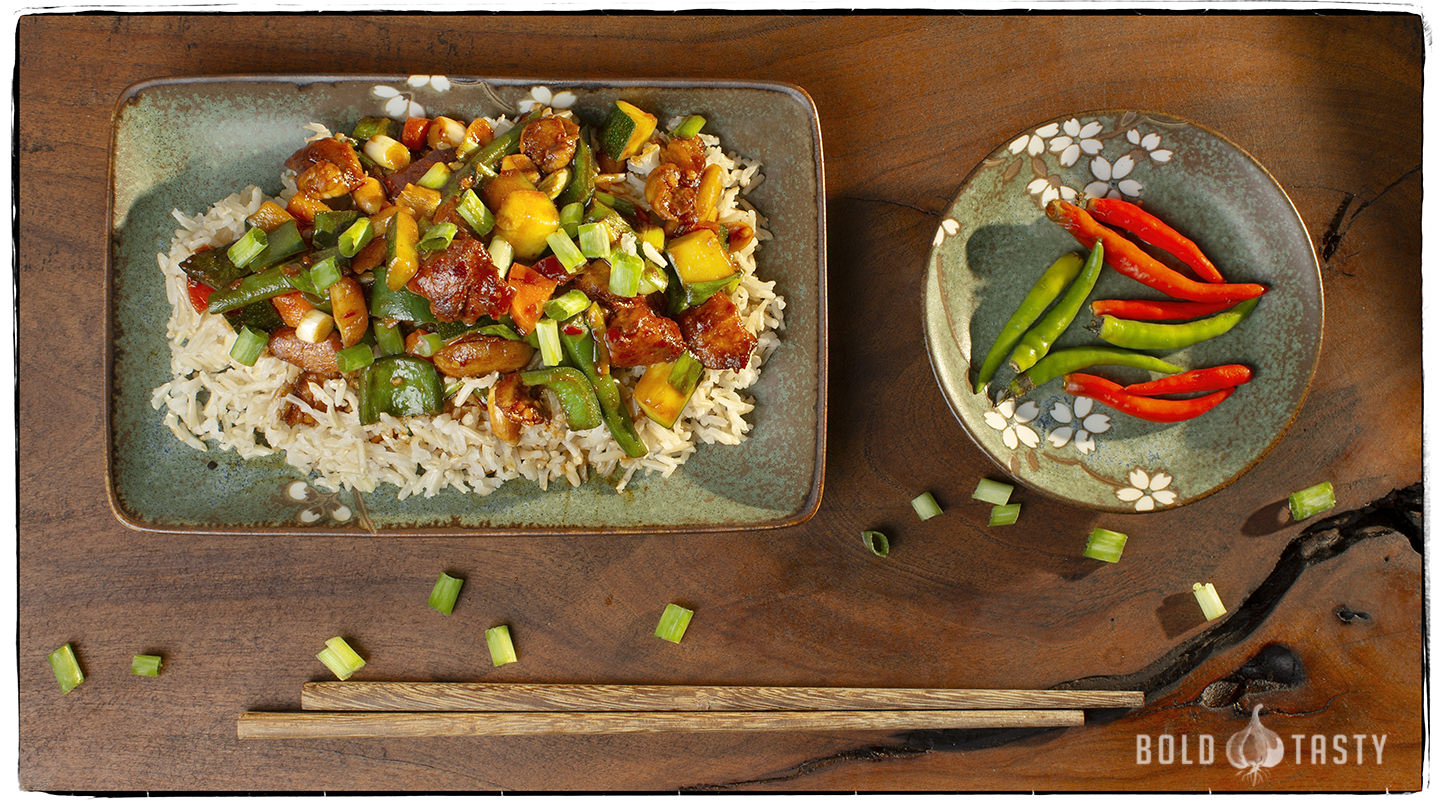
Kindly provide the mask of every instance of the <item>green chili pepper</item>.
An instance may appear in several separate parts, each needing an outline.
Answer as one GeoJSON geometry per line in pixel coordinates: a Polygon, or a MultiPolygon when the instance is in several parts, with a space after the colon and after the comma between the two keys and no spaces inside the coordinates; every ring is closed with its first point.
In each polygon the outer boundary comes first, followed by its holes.
{"type": "Polygon", "coordinates": [[[191,278],[216,290],[224,290],[233,282],[245,276],[248,272],[245,268],[237,267],[229,260],[225,249],[212,249],[196,253],[181,262],[181,269],[191,278]]]}
{"type": "Polygon", "coordinates": [[[235,289],[217,290],[212,294],[207,309],[211,313],[220,313],[239,308],[295,290],[280,266],[248,276],[235,289]]]}
{"type": "Polygon", "coordinates": [[[541,111],[537,109],[515,123],[510,130],[495,138],[487,145],[476,150],[465,160],[460,169],[453,172],[443,189],[443,197],[447,199],[463,192],[461,181],[467,177],[472,177],[476,180],[496,176],[495,163],[506,155],[518,151],[520,138],[525,125],[541,116],[541,111]]]}
{"type": "Polygon", "coordinates": [[[599,374],[594,364],[595,350],[594,340],[589,329],[582,328],[579,335],[571,335],[564,329],[560,330],[561,343],[566,355],[581,371],[595,389],[604,422],[624,452],[631,457],[642,457],[648,453],[648,449],[635,430],[632,420],[621,398],[619,386],[614,377],[599,374]]]}
{"type": "Polygon", "coordinates": [[[1045,356],[1052,344],[1069,326],[1093,288],[1103,267],[1104,243],[1097,241],[1078,276],[1051,310],[1037,321],[1022,337],[1010,357],[1010,365],[1017,373],[1025,371],[1045,356]]]}
{"type": "Polygon", "coordinates": [[[558,208],[575,202],[583,205],[589,202],[595,190],[595,179],[598,172],[591,148],[586,137],[582,136],[578,139],[574,162],[574,173],[571,182],[555,201],[558,208]]]}
{"type": "Polygon", "coordinates": [[[581,370],[567,367],[550,367],[521,373],[521,382],[528,386],[544,386],[549,388],[557,395],[565,414],[570,430],[590,430],[602,422],[602,412],[593,387],[581,370]]]}
{"type": "Polygon", "coordinates": [[[981,393],[991,380],[1001,364],[1019,342],[1025,333],[1044,311],[1078,275],[1084,262],[1077,253],[1069,253],[1055,260],[1028,292],[1018,308],[1002,328],[994,343],[982,362],[976,381],[974,390],[976,394],[981,393]]]}
{"type": "Polygon", "coordinates": [[[363,368],[359,390],[359,408],[362,425],[378,421],[381,413],[388,413],[396,417],[440,413],[443,401],[443,390],[439,374],[434,365],[427,360],[403,356],[390,356],[376,361],[363,368]]]}
{"type": "Polygon", "coordinates": [[[1095,366],[1123,366],[1170,374],[1182,371],[1180,367],[1150,355],[1123,349],[1093,346],[1083,346],[1057,350],[1048,354],[1027,371],[1016,376],[1007,388],[1008,395],[1021,396],[1052,379],[1082,369],[1095,366]]]}
{"type": "Polygon", "coordinates": [[[371,318],[402,320],[418,323],[428,323],[435,320],[427,299],[412,292],[403,286],[398,290],[391,290],[387,283],[388,268],[382,263],[373,269],[375,279],[370,290],[369,310],[371,318]]]}
{"type": "Polygon", "coordinates": [[[1231,308],[1204,319],[1178,324],[1135,321],[1104,316],[1097,331],[1101,339],[1111,344],[1133,349],[1170,351],[1180,349],[1224,334],[1244,320],[1258,304],[1259,298],[1252,298],[1239,303],[1231,308]]]}

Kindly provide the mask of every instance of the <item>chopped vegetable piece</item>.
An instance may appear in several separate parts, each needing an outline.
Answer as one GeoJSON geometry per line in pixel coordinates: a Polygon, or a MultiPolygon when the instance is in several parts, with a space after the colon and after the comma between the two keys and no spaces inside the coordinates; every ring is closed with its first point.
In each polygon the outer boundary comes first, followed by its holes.
{"type": "Polygon", "coordinates": [[[438,190],[444,187],[450,178],[451,172],[447,165],[442,161],[438,161],[430,166],[421,178],[417,181],[418,185],[429,189],[438,190]]]}
{"type": "Polygon", "coordinates": [[[370,316],[379,319],[391,319],[422,323],[434,322],[434,317],[427,299],[411,291],[403,285],[393,288],[388,283],[389,270],[383,264],[374,268],[375,282],[371,285],[369,307],[370,316]]]}
{"type": "Polygon", "coordinates": [[[492,262],[495,266],[500,279],[506,278],[507,273],[513,262],[514,256],[514,249],[507,240],[500,236],[496,236],[491,241],[488,249],[492,262]]]}
{"type": "Polygon", "coordinates": [[[736,272],[720,239],[714,231],[702,228],[670,240],[666,250],[680,280],[689,285],[729,278],[736,272]]]}
{"type": "Polygon", "coordinates": [[[988,524],[991,527],[1012,525],[1017,522],[1021,507],[1021,504],[1005,504],[1003,505],[995,505],[992,509],[988,524]]]}
{"type": "Polygon", "coordinates": [[[162,663],[162,657],[157,655],[133,655],[131,670],[133,674],[148,677],[154,677],[158,676],[162,663]]]}
{"type": "Polygon", "coordinates": [[[927,520],[933,517],[940,515],[942,511],[932,494],[927,491],[918,496],[912,500],[911,504],[915,511],[922,521],[927,520]]]}
{"type": "Polygon", "coordinates": [[[563,230],[557,230],[547,237],[546,242],[567,271],[572,273],[585,263],[585,257],[568,234],[563,230]]]}
{"type": "Polygon", "coordinates": [[[435,225],[428,229],[417,245],[418,249],[423,252],[432,252],[445,250],[451,243],[458,231],[458,227],[454,223],[444,222],[435,225]]]}
{"type": "Polygon", "coordinates": [[[301,321],[296,327],[296,337],[307,343],[318,343],[326,339],[334,329],[335,324],[332,316],[318,309],[312,309],[303,316],[301,321]]]}
{"type": "Polygon", "coordinates": [[[1212,582],[1202,584],[1197,582],[1193,584],[1192,591],[1204,614],[1207,621],[1216,619],[1227,612],[1212,582]]]}
{"type": "Polygon", "coordinates": [[[437,334],[424,334],[417,340],[415,348],[415,353],[422,357],[431,357],[445,345],[445,341],[437,334]]]}
{"type": "Polygon", "coordinates": [[[608,225],[603,222],[586,223],[579,225],[578,230],[579,245],[583,255],[588,258],[606,258],[610,252],[610,237],[608,225]]]}
{"type": "Polygon", "coordinates": [[[360,421],[363,425],[377,422],[383,412],[397,417],[440,413],[443,402],[443,389],[438,371],[431,361],[405,356],[390,356],[374,362],[363,369],[359,390],[360,421]]]}
{"type": "Polygon", "coordinates": [[[603,415],[595,391],[581,371],[568,367],[553,367],[522,372],[520,376],[521,383],[528,386],[544,386],[550,388],[560,401],[569,428],[576,431],[593,429],[603,422],[603,415]]]}
{"type": "Polygon", "coordinates": [[[633,388],[632,397],[648,417],[666,428],[672,428],[692,396],[704,369],[699,360],[687,350],[676,361],[651,364],[633,388]]]}
{"type": "Polygon", "coordinates": [[[364,368],[374,362],[375,358],[371,347],[362,343],[343,349],[337,353],[336,358],[338,368],[341,373],[350,373],[364,368]]]}
{"type": "Polygon", "coordinates": [[[1333,508],[1336,503],[1332,484],[1326,481],[1292,493],[1289,497],[1289,508],[1292,520],[1300,521],[1333,508]]]}
{"type": "Polygon", "coordinates": [[[535,333],[537,335],[544,365],[549,366],[555,366],[560,364],[563,358],[563,353],[560,341],[557,321],[549,317],[540,319],[536,324],[535,333]]]}
{"type": "Polygon", "coordinates": [[[251,268],[268,268],[307,249],[307,244],[300,234],[298,224],[292,219],[274,228],[268,235],[268,241],[264,251],[251,264],[251,268]]]}
{"type": "MultiPolygon", "coordinates": [[[[654,264],[647,263],[644,272],[641,277],[637,293],[644,296],[654,292],[665,292],[668,286],[668,277],[665,271],[654,264]]],[[[648,252],[651,248],[648,244],[644,247],[648,252]]]]}
{"type": "Polygon", "coordinates": [[[1089,536],[1082,556],[1110,563],[1115,563],[1119,561],[1128,537],[1126,534],[1096,527],[1089,536]]]}
{"type": "Polygon", "coordinates": [[[569,168],[561,168],[545,177],[537,186],[537,190],[541,191],[552,200],[557,200],[570,184],[571,174],[569,168]]]}
{"type": "Polygon", "coordinates": [[[377,348],[382,356],[398,355],[404,352],[404,338],[398,326],[389,324],[383,321],[375,321],[373,325],[377,348]]]}
{"type": "Polygon", "coordinates": [[[1010,356],[1009,365],[1017,373],[1026,371],[1046,355],[1056,339],[1068,328],[1093,288],[1103,268],[1104,241],[1097,241],[1086,260],[1079,274],[1048,312],[1043,315],[1025,332],[1010,356]]]}
{"type": "Polygon", "coordinates": [[[317,213],[314,219],[311,244],[314,248],[319,249],[334,247],[338,244],[340,235],[355,223],[360,217],[360,212],[353,210],[344,211],[325,211],[317,213]]]}
{"type": "Polygon", "coordinates": [[[602,149],[613,160],[622,160],[638,153],[641,147],[652,135],[657,123],[656,117],[627,102],[617,100],[612,106],[602,132],[600,142],[602,149]]]}
{"type": "Polygon", "coordinates": [[[377,135],[388,135],[393,122],[390,118],[378,117],[364,117],[357,123],[351,134],[356,141],[365,141],[377,135]]]}
{"type": "Polygon", "coordinates": [[[341,680],[346,680],[366,664],[365,660],[354,651],[341,636],[329,638],[326,642],[326,647],[315,656],[341,680]]]}
{"type": "Polygon", "coordinates": [[[439,576],[429,596],[428,605],[442,614],[451,615],[459,593],[464,582],[462,578],[452,577],[443,571],[439,576]]]}
{"type": "Polygon", "coordinates": [[[247,327],[242,327],[230,349],[230,356],[237,362],[246,366],[251,366],[255,364],[268,343],[268,336],[262,332],[258,332],[247,327]]]}
{"type": "Polygon", "coordinates": [[[500,625],[487,629],[486,635],[487,642],[494,666],[500,666],[518,661],[514,646],[510,634],[508,625],[500,625]]]}
{"type": "Polygon", "coordinates": [[[369,218],[361,218],[340,234],[338,241],[338,248],[341,255],[347,258],[352,258],[373,239],[375,234],[372,222],[369,218]]]}
{"type": "Polygon", "coordinates": [[[445,116],[438,116],[431,121],[431,125],[426,134],[426,144],[433,149],[443,149],[457,147],[463,142],[467,132],[467,127],[458,121],[445,116]]]}
{"type": "Polygon", "coordinates": [[[880,531],[872,530],[867,530],[861,532],[862,540],[868,549],[874,554],[879,557],[884,558],[888,556],[890,544],[887,536],[880,531]]]}
{"type": "Polygon", "coordinates": [[[1013,491],[1013,485],[982,478],[979,482],[972,496],[973,499],[997,505],[1006,505],[1013,491]]]}
{"type": "Polygon", "coordinates": [[[676,127],[672,134],[677,138],[692,138],[699,134],[706,122],[705,118],[699,115],[690,115],[683,120],[680,125],[676,127]]]}
{"type": "Polygon", "coordinates": [[[419,269],[418,243],[418,225],[413,215],[403,209],[398,209],[391,218],[386,237],[387,256],[385,265],[387,269],[386,283],[391,290],[401,290],[419,269]]]}
{"type": "Polygon", "coordinates": [[[568,204],[561,208],[559,214],[559,221],[561,228],[565,230],[567,234],[574,233],[578,233],[578,228],[582,221],[584,214],[584,209],[583,205],[577,202],[568,204]]]}
{"type": "Polygon", "coordinates": [[[582,290],[575,289],[547,302],[545,306],[545,314],[550,318],[556,321],[565,320],[586,310],[590,305],[590,300],[582,290]]]}
{"type": "Polygon", "coordinates": [[[246,267],[263,252],[268,242],[267,233],[259,226],[251,228],[239,239],[227,249],[226,256],[237,267],[246,267]]]}
{"type": "Polygon", "coordinates": [[[644,270],[644,261],[637,256],[617,251],[609,259],[611,267],[608,283],[610,292],[615,295],[625,297],[632,297],[638,295],[640,283],[644,270]]]}
{"type": "Polygon", "coordinates": [[[494,229],[495,220],[493,215],[471,188],[467,190],[460,197],[456,209],[457,213],[464,219],[477,236],[484,236],[494,229]]]}
{"type": "Polygon", "coordinates": [[[655,631],[655,636],[674,643],[680,643],[685,633],[693,614],[692,610],[670,603],[665,608],[655,631]]]}
{"type": "Polygon", "coordinates": [[[342,274],[338,261],[332,254],[324,258],[312,265],[310,272],[311,281],[317,290],[327,290],[334,284],[340,281],[342,274]]]}
{"type": "Polygon", "coordinates": [[[71,645],[68,643],[48,654],[48,660],[63,693],[67,693],[84,681],[85,677],[79,665],[71,645]]]}
{"type": "Polygon", "coordinates": [[[410,163],[410,150],[402,143],[386,135],[378,134],[366,140],[363,149],[364,154],[385,169],[394,170],[402,169],[410,163]]]}
{"type": "Polygon", "coordinates": [[[607,428],[625,453],[632,458],[639,458],[647,454],[648,448],[636,430],[629,412],[621,396],[619,385],[615,378],[601,371],[597,363],[598,347],[590,330],[581,329],[582,335],[562,335],[561,340],[565,353],[572,365],[579,368],[595,389],[607,428]]]}

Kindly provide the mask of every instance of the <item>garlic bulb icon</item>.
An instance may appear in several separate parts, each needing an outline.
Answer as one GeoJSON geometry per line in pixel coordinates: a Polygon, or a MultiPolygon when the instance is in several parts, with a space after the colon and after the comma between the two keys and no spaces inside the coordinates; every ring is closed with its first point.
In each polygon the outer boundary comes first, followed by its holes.
{"type": "Polygon", "coordinates": [[[1226,755],[1229,763],[1254,785],[1263,777],[1262,770],[1279,764],[1284,759],[1284,746],[1281,737],[1268,729],[1260,722],[1259,714],[1264,705],[1258,704],[1252,709],[1252,716],[1246,728],[1232,735],[1226,743],[1226,755]]]}

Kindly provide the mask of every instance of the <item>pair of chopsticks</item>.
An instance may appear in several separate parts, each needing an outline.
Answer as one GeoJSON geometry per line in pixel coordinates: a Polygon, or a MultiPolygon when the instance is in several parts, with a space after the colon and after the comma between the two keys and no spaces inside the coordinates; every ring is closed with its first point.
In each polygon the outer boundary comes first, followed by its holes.
{"type": "Polygon", "coordinates": [[[831,731],[1066,727],[1084,725],[1084,709],[1127,708],[1143,706],[1143,693],[1124,691],[645,685],[395,682],[346,681],[304,683],[300,712],[244,712],[236,727],[239,739],[299,739],[303,738],[473,736],[725,731],[831,731]]]}

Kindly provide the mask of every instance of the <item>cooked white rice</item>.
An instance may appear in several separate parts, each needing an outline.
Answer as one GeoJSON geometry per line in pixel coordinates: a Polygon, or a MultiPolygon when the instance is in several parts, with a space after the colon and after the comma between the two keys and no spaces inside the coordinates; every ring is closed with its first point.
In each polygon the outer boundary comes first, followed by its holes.
{"type": "MultiPolygon", "coordinates": [[[[437,416],[399,419],[387,415],[369,426],[359,424],[357,395],[342,377],[310,385],[314,399],[329,408],[320,412],[287,391],[300,368],[266,354],[252,367],[237,365],[228,355],[236,335],[222,315],[198,315],[191,306],[181,262],[201,247],[226,245],[245,232],[244,220],[268,198],[255,185],[219,201],[201,215],[173,211],[179,225],[168,254],[157,255],[172,310],[167,326],[173,378],[153,391],[151,403],[177,438],[198,450],[232,450],[245,459],[284,452],[286,461],[323,488],[373,491],[379,483],[393,483],[401,500],[417,493],[430,497],[447,487],[488,495],[510,478],[525,477],[545,488],[557,480],[577,486],[594,470],[605,476],[619,471],[617,488],[623,490],[637,470],[667,477],[694,453],[698,442],[733,445],[746,440],[753,401],[742,392],[757,382],[763,364],[779,345],[785,301],[774,292],[774,282],[757,278],[754,252],[758,243],[771,237],[762,218],[742,197],[763,180],[758,162],[724,153],[715,136],[702,134],[709,160],[727,171],[719,212],[722,223],[750,225],[757,238],[734,256],[744,275],[732,297],[747,328],[759,337],[749,365],[741,371],[707,370],[682,417],[669,430],[642,416],[635,425],[650,451],[644,458],[628,459],[603,425],[585,432],[570,432],[558,407],[549,423],[523,428],[519,444],[504,443],[492,434],[479,391],[490,387],[498,375],[460,380],[453,406],[437,416]],[[288,402],[315,419],[315,426],[288,425],[280,415],[288,402]]],[[[652,145],[630,161],[627,181],[635,198],[643,200],[644,177],[658,164],[658,147],[652,145]]],[[[281,176],[285,189],[275,201],[283,206],[295,192],[292,171],[281,176]]],[[[314,137],[328,136],[325,126],[311,124],[314,137]]],[[[510,127],[504,118],[494,123],[497,135],[510,127]]]]}

